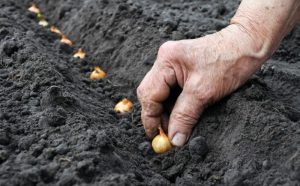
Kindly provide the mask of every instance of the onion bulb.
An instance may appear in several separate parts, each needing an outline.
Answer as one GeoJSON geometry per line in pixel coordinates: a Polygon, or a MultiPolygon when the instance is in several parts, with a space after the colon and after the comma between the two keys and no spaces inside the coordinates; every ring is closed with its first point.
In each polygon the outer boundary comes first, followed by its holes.
{"type": "Polygon", "coordinates": [[[83,59],[85,57],[85,53],[82,49],[81,47],[73,56],[73,57],[83,59]]]}
{"type": "Polygon", "coordinates": [[[29,11],[37,14],[41,12],[40,11],[38,7],[34,4],[32,4],[32,6],[28,9],[29,11]]]}
{"type": "Polygon", "coordinates": [[[68,44],[66,45],[72,46],[72,44],[73,44],[71,40],[70,40],[64,35],[62,35],[62,37],[60,41],[63,43],[68,44]]]}
{"type": "Polygon", "coordinates": [[[133,107],[133,103],[129,100],[125,98],[123,99],[115,105],[114,109],[116,112],[123,113],[129,112],[131,111],[133,107]]]}
{"type": "Polygon", "coordinates": [[[103,79],[106,75],[106,74],[98,65],[97,68],[96,66],[94,70],[90,75],[90,79],[93,80],[98,80],[103,79]]]}
{"type": "Polygon", "coordinates": [[[161,127],[157,128],[159,129],[159,134],[156,136],[155,137],[152,141],[152,145],[153,149],[156,153],[161,154],[166,152],[170,150],[171,150],[172,146],[170,141],[167,135],[166,135],[161,127]]]}
{"type": "Polygon", "coordinates": [[[48,26],[48,22],[45,20],[40,20],[39,22],[39,26],[40,25],[44,27],[47,27],[48,26]]]}
{"type": "Polygon", "coordinates": [[[63,35],[61,31],[56,27],[55,26],[51,26],[50,29],[51,32],[59,34],[59,35],[63,35]]]}

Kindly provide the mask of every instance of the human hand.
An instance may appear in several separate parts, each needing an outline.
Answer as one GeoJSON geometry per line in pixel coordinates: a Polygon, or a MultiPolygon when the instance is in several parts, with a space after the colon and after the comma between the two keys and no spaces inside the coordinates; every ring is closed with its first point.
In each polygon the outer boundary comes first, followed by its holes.
{"type": "Polygon", "coordinates": [[[149,138],[153,138],[157,133],[160,126],[168,133],[168,136],[174,146],[181,146],[185,144],[190,136],[193,128],[205,108],[211,104],[234,91],[246,81],[255,71],[259,69],[263,62],[268,58],[268,54],[259,38],[255,38],[255,34],[251,34],[240,25],[236,24],[232,24],[219,32],[197,39],[174,41],[170,41],[163,44],[158,51],[157,58],[152,68],[143,79],[137,90],[137,94],[142,107],[142,120],[146,133],[149,138]],[[183,90],[178,97],[169,117],[166,113],[166,108],[163,103],[170,95],[172,87],[180,86],[183,90]]]}
{"type": "Polygon", "coordinates": [[[300,19],[300,1],[296,0],[288,0],[283,3],[281,0],[259,1],[243,0],[231,21],[231,25],[216,33],[197,39],[167,42],[160,47],[156,61],[141,83],[137,90],[137,94],[142,106],[142,119],[147,136],[153,138],[160,126],[167,131],[173,145],[178,146],[183,146],[188,139],[194,126],[204,109],[209,105],[234,91],[248,79],[276,49],[283,38],[294,26],[300,19]],[[176,86],[180,86],[183,89],[176,101],[170,115],[166,114],[167,107],[162,103],[170,97],[171,89],[176,86]]]}

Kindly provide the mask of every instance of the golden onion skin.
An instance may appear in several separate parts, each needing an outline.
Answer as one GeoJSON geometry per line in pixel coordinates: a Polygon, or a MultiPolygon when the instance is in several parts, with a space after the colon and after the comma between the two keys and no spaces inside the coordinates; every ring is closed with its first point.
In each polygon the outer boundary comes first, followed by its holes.
{"type": "Polygon", "coordinates": [[[156,136],[155,137],[152,141],[152,147],[155,153],[160,154],[164,153],[170,150],[171,150],[172,146],[168,137],[164,132],[161,127],[160,129],[159,127],[159,134],[156,136]]]}

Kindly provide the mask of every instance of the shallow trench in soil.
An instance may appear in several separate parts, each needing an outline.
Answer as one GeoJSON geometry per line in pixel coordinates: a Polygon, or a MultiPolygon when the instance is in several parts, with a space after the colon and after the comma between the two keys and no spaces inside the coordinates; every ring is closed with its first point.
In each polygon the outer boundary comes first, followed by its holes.
{"type": "Polygon", "coordinates": [[[207,109],[203,114],[194,130],[189,142],[183,148],[174,148],[165,154],[157,155],[152,151],[150,143],[145,136],[140,116],[141,109],[136,97],[135,89],[154,62],[158,48],[164,41],[196,38],[213,33],[227,26],[240,1],[170,0],[161,2],[156,0],[143,1],[135,0],[66,0],[35,0],[50,25],[55,25],[75,43],[72,47],[60,42],[58,35],[39,25],[35,15],[27,10],[33,1],[11,0],[1,0],[0,5],[0,185],[239,185],[300,185],[300,29],[299,25],[287,36],[269,61],[243,86],[232,94],[207,109]],[[124,97],[134,101],[134,110],[130,113],[121,115],[114,112],[114,105],[124,97]],[[107,73],[107,77],[99,81],[93,81],[88,78],[91,71],[98,65],[107,73]],[[73,54],[79,48],[83,48],[87,56],[83,59],[73,58],[73,54]]]}

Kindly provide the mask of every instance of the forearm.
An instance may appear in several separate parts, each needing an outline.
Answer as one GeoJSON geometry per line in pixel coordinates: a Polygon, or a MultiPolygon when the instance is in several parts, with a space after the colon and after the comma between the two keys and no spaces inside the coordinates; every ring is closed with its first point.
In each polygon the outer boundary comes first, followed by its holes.
{"type": "Polygon", "coordinates": [[[234,24],[238,25],[253,38],[256,42],[256,49],[259,56],[262,56],[262,58],[267,58],[277,49],[280,42],[286,34],[288,34],[295,25],[300,19],[300,0],[269,0],[265,1],[257,0],[243,0],[240,5],[236,13],[232,19],[230,24],[234,24]]]}

